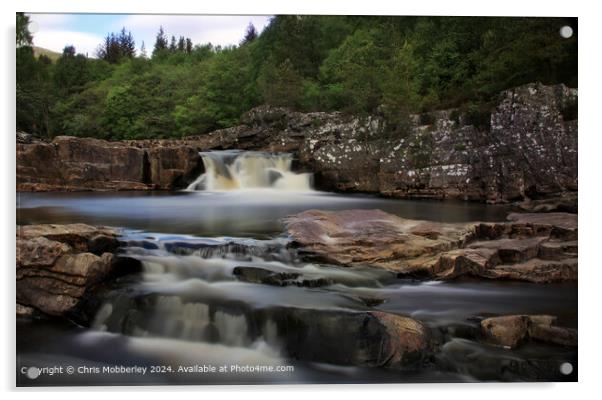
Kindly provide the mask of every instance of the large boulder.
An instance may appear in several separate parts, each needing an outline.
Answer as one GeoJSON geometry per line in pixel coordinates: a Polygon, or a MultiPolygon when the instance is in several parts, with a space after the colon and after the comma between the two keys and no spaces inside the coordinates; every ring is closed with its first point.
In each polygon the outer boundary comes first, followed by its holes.
{"type": "Polygon", "coordinates": [[[316,258],[323,261],[348,266],[364,266],[389,270],[397,273],[401,277],[424,277],[446,280],[468,275],[488,279],[514,279],[541,283],[561,281],[575,281],[577,277],[577,218],[575,214],[561,213],[509,214],[510,222],[461,224],[408,220],[377,210],[348,210],[335,212],[329,211],[311,210],[284,218],[284,224],[295,245],[306,258],[316,258]]]}
{"type": "Polygon", "coordinates": [[[73,310],[89,288],[115,274],[116,258],[113,253],[117,250],[119,243],[116,230],[105,227],[96,227],[84,224],[73,224],[69,225],[40,225],[18,226],[17,231],[16,288],[17,312],[21,315],[29,315],[35,310],[51,315],[64,315],[73,310]]]}

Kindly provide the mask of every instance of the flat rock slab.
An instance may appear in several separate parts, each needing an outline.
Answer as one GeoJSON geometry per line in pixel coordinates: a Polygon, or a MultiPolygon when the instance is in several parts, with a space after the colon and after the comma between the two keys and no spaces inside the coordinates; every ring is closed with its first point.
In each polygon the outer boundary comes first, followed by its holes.
{"type": "Polygon", "coordinates": [[[310,210],[285,218],[284,224],[296,243],[306,251],[311,251],[313,255],[326,261],[344,265],[367,265],[396,271],[400,260],[407,260],[426,255],[432,255],[458,247],[465,242],[471,231],[471,225],[455,224],[446,224],[424,221],[407,220],[379,210],[348,210],[335,212],[315,210],[310,210]]]}
{"type": "Polygon", "coordinates": [[[465,224],[430,222],[404,219],[380,210],[360,210],[330,211],[310,210],[285,218],[284,224],[293,241],[307,256],[323,261],[348,266],[365,266],[397,272],[400,277],[418,277],[447,280],[467,275],[490,279],[514,279],[540,283],[577,280],[577,215],[564,213],[532,214],[510,214],[508,222],[484,223],[477,222],[465,224]]]}

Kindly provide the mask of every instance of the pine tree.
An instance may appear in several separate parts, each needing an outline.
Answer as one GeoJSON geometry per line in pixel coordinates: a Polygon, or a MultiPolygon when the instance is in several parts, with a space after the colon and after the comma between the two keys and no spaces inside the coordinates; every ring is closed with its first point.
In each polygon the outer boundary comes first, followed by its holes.
{"type": "Polygon", "coordinates": [[[171,41],[169,46],[169,50],[172,52],[175,52],[177,49],[177,44],[175,36],[172,35],[171,37],[171,41]]]}
{"type": "Polygon", "coordinates": [[[184,37],[185,36],[180,36],[178,42],[177,46],[177,50],[180,52],[185,52],[186,48],[186,41],[184,37]]]}
{"type": "Polygon", "coordinates": [[[258,34],[256,29],[252,23],[250,23],[247,27],[245,35],[241,43],[243,45],[251,42],[257,38],[258,34]]]}
{"type": "Polygon", "coordinates": [[[119,35],[118,40],[120,51],[120,57],[127,57],[131,58],[135,56],[135,42],[131,32],[127,32],[124,26],[119,35]]]}
{"type": "Polygon", "coordinates": [[[168,44],[167,38],[166,37],[162,26],[160,26],[159,30],[156,36],[156,40],[154,45],[153,56],[154,56],[159,52],[166,49],[168,44]]]}
{"type": "Polygon", "coordinates": [[[143,40],[141,45],[140,52],[140,57],[145,59],[148,58],[146,50],[145,43],[143,40]]]}
{"type": "Polygon", "coordinates": [[[193,47],[192,40],[190,38],[186,38],[186,53],[189,54],[192,52],[193,47]]]}
{"type": "Polygon", "coordinates": [[[24,14],[25,13],[20,12],[16,14],[16,43],[17,47],[26,46],[32,46],[32,36],[28,28],[29,22],[29,17],[24,14]]]}

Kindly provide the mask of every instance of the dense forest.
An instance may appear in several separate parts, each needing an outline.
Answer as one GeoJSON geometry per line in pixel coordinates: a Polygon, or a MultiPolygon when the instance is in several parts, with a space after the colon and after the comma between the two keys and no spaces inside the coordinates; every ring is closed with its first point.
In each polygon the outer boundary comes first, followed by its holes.
{"type": "Polygon", "coordinates": [[[16,55],[17,69],[17,129],[45,137],[60,135],[87,136],[109,139],[184,137],[234,125],[245,111],[262,104],[281,106],[303,111],[340,111],[360,115],[379,114],[386,118],[392,131],[402,132],[410,113],[461,106],[469,113],[477,113],[489,107],[500,90],[529,82],[563,83],[577,87],[577,19],[549,18],[426,17],[297,16],[275,16],[260,35],[251,24],[237,46],[224,47],[194,43],[188,38],[170,36],[159,26],[155,43],[137,52],[135,38],[126,29],[108,34],[93,59],[77,53],[77,48],[68,44],[56,62],[44,55],[34,56],[35,39],[28,30],[29,18],[20,12],[17,16],[16,55]],[[570,38],[560,37],[559,28],[570,24],[575,34],[570,38]]]}

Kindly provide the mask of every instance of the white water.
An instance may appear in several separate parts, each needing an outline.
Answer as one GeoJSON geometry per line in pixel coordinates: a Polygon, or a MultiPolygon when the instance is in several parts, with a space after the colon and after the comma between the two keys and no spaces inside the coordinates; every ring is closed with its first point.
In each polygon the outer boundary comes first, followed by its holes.
{"type": "Polygon", "coordinates": [[[295,173],[291,169],[293,159],[291,154],[285,153],[243,152],[239,151],[214,151],[200,153],[206,171],[187,187],[186,191],[226,191],[250,189],[271,189],[289,191],[311,191],[313,177],[312,173],[295,173]]]}

